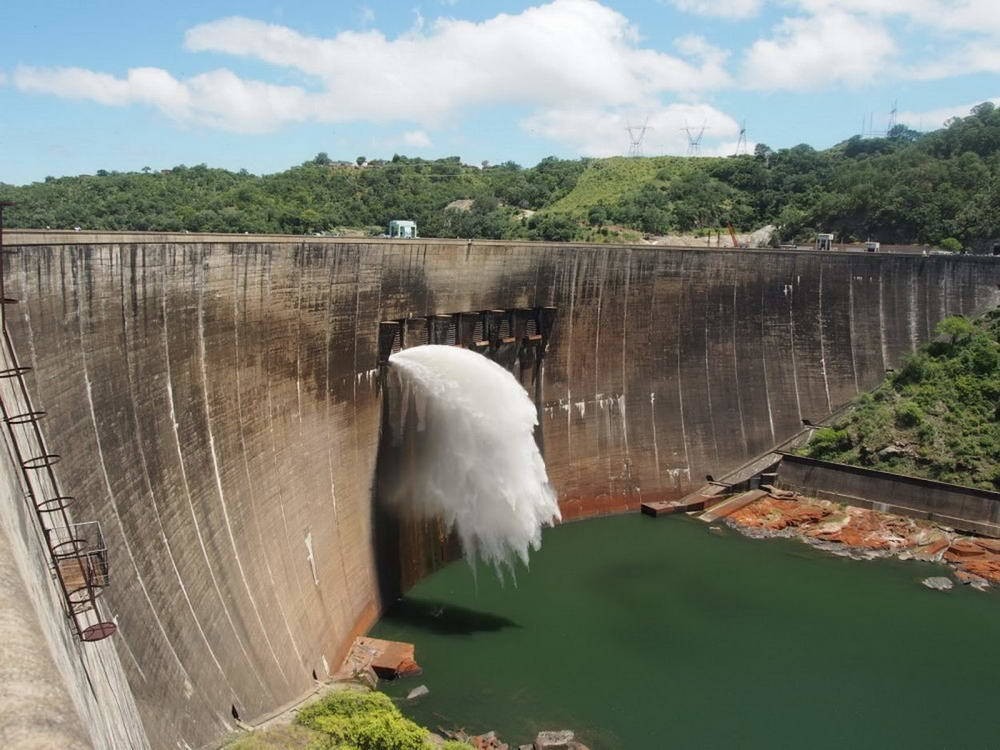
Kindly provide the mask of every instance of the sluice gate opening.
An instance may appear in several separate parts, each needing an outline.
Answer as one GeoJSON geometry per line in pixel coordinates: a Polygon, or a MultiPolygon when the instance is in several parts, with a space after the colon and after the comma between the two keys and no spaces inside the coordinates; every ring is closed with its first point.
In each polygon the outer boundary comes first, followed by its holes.
{"type": "MultiPolygon", "coordinates": [[[[408,427],[404,436],[393,431],[405,417],[406,405],[400,403],[400,393],[393,394],[386,381],[392,355],[418,346],[431,345],[455,346],[480,354],[510,372],[527,393],[539,415],[542,407],[543,364],[557,314],[555,306],[458,312],[451,314],[409,317],[380,323],[378,360],[382,398],[382,415],[376,472],[376,496],[373,503],[373,522],[380,595],[384,606],[390,603],[424,576],[461,555],[461,546],[453,528],[438,517],[427,518],[388,498],[398,496],[400,478],[414,472],[414,463],[422,453],[418,436],[408,427]]],[[[533,436],[539,450],[543,447],[541,420],[537,418],[533,436]]],[[[477,470],[485,474],[499,470],[487,460],[477,470]]]]}

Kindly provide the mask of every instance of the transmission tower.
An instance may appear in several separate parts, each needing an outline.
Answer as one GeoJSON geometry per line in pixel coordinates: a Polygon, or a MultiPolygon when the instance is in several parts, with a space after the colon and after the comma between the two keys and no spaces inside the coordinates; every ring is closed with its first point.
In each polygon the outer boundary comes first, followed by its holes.
{"type": "Polygon", "coordinates": [[[642,145],[645,137],[648,131],[654,129],[648,123],[648,116],[641,126],[633,126],[629,121],[625,129],[629,137],[629,142],[628,157],[634,157],[642,156],[642,145]]]}
{"type": "Polygon", "coordinates": [[[886,135],[888,136],[897,124],[898,112],[898,101],[894,101],[890,111],[887,126],[886,135]]]}
{"type": "Polygon", "coordinates": [[[700,156],[700,147],[701,141],[707,129],[705,122],[700,126],[697,130],[686,125],[680,130],[686,134],[688,141],[688,147],[687,156],[700,156]]]}
{"type": "Polygon", "coordinates": [[[747,135],[746,120],[744,119],[741,124],[740,128],[738,141],[735,154],[736,156],[748,154],[748,144],[747,135]]]}

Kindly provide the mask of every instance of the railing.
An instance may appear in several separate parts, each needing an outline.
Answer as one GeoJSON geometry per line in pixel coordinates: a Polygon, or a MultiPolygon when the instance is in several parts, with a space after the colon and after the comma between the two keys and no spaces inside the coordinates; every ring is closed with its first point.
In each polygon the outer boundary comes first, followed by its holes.
{"type": "Polygon", "coordinates": [[[109,581],[107,548],[98,522],[75,523],[71,513],[74,497],[62,493],[53,467],[61,458],[48,450],[40,424],[46,413],[33,407],[25,377],[32,369],[19,363],[7,324],[7,307],[20,301],[6,295],[6,256],[14,252],[3,247],[3,208],[12,204],[0,202],[0,358],[0,419],[3,423],[11,457],[20,470],[24,497],[32,512],[47,550],[53,576],[61,590],[64,608],[77,636],[84,641],[97,641],[112,635],[116,630],[115,623],[103,619],[99,598],[109,581]]]}

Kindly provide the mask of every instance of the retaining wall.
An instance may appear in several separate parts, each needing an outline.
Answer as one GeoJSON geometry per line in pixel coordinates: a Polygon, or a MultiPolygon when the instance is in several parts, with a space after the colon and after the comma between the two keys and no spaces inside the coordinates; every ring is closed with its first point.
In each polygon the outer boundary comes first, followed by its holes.
{"type": "Polygon", "coordinates": [[[779,487],[797,491],[801,494],[895,514],[925,519],[951,526],[958,530],[1000,538],[1000,493],[907,476],[787,454],[783,454],[778,471],[777,483],[779,487]]]}

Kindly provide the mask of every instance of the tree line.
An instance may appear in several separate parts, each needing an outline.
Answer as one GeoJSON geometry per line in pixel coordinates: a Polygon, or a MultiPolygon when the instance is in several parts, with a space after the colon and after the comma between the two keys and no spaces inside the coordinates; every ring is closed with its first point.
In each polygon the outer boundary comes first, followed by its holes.
{"type": "Polygon", "coordinates": [[[642,235],[709,232],[731,225],[744,232],[767,224],[776,225],[775,241],[809,241],[817,231],[833,232],[844,241],[872,238],[888,243],[925,243],[960,249],[1000,236],[1000,110],[987,101],[938,130],[923,134],[899,124],[882,138],[855,137],[822,151],[803,144],[775,151],[761,143],[752,155],[707,158],[545,159],[530,168],[514,163],[467,165],[458,157],[427,160],[396,155],[390,160],[334,162],[325,152],[283,172],[263,176],[197,165],[136,172],[99,171],[94,175],[55,177],[24,186],[0,184],[0,199],[18,204],[9,214],[11,227],[128,230],[305,233],[384,232],[390,219],[415,219],[423,236],[547,240],[630,240],[642,235]]]}

